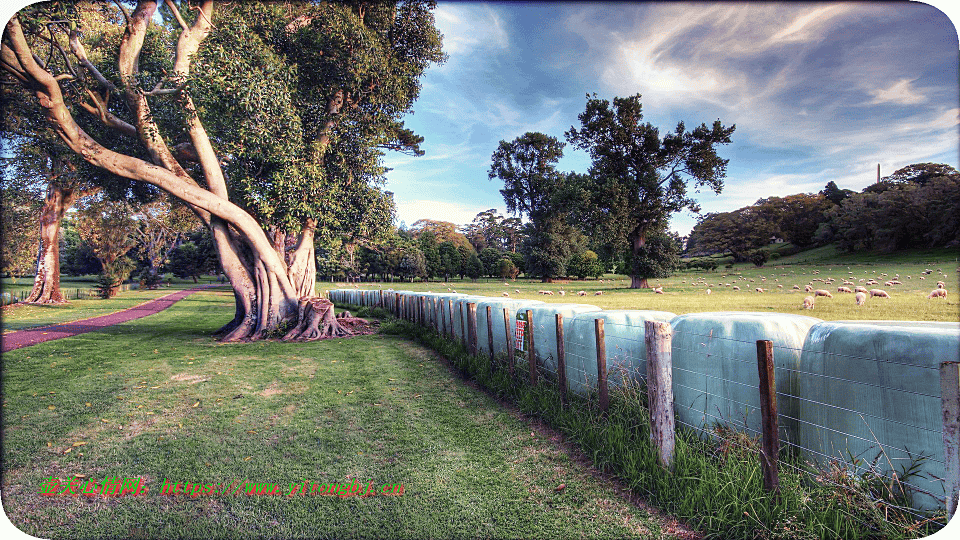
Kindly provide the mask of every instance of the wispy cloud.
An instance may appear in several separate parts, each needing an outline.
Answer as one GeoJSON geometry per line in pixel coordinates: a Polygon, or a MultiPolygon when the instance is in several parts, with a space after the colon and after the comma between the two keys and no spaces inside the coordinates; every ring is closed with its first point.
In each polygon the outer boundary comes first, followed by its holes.
{"type": "Polygon", "coordinates": [[[909,79],[905,78],[899,80],[890,87],[883,89],[878,89],[871,92],[875,98],[869,104],[891,103],[906,105],[912,105],[927,102],[927,97],[919,93],[911,84],[917,79],[909,79]]]}
{"type": "MultiPolygon", "coordinates": [[[[471,223],[477,214],[491,208],[490,206],[424,199],[397,202],[397,217],[409,226],[421,219],[431,219],[451,222],[460,225],[471,223]]],[[[503,213],[503,208],[497,208],[498,212],[503,213]]]]}
{"type": "Polygon", "coordinates": [[[443,48],[452,58],[466,56],[478,50],[502,50],[509,47],[510,41],[503,19],[489,4],[459,4],[445,3],[438,6],[435,12],[436,23],[443,36],[443,48]]]}

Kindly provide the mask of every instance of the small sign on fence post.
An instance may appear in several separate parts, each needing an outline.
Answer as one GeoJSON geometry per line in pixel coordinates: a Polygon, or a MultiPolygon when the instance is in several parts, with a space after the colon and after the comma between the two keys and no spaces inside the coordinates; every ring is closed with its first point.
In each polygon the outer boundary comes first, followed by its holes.
{"type": "Polygon", "coordinates": [[[528,362],[530,385],[536,385],[538,376],[537,369],[537,361],[535,351],[532,310],[525,310],[527,323],[526,333],[529,341],[528,356],[528,362]]]}

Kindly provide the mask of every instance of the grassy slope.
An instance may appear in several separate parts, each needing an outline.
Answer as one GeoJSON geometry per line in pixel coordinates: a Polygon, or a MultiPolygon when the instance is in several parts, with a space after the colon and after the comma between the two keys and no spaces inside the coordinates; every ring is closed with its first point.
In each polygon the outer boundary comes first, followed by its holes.
{"type": "Polygon", "coordinates": [[[425,350],[394,337],[375,336],[307,343],[216,344],[208,335],[233,314],[232,296],[223,292],[195,294],[161,314],[96,332],[3,354],[4,508],[13,523],[31,534],[43,537],[340,537],[660,537],[662,528],[643,511],[623,501],[618,492],[529,425],[484,394],[460,383],[425,350]],[[217,483],[244,480],[279,483],[364,481],[404,483],[402,497],[341,498],[321,497],[165,497],[158,494],[163,480],[217,483]],[[39,496],[40,486],[46,477],[69,478],[80,473],[99,480],[112,475],[144,478],[152,491],[142,498],[99,499],[39,496]]]}
{"type": "MultiPolygon", "coordinates": [[[[660,310],[681,314],[699,312],[735,311],[786,313],[809,315],[825,320],[904,320],[957,322],[960,318],[957,250],[920,250],[890,255],[871,253],[850,255],[837,253],[831,245],[783,258],[758,269],[751,264],[738,264],[729,270],[722,266],[713,272],[696,271],[680,272],[669,278],[650,280],[651,286],[662,286],[665,294],[656,294],[649,290],[629,289],[629,280],[623,276],[607,275],[603,281],[591,280],[547,284],[523,279],[505,283],[502,279],[460,280],[449,283],[384,283],[383,289],[444,292],[450,289],[460,293],[499,296],[506,292],[513,298],[534,299],[549,302],[571,302],[595,305],[604,309],[660,310]],[[874,277],[891,295],[890,299],[870,298],[864,306],[856,306],[853,294],[836,292],[843,279],[859,282],[874,277]],[[804,310],[801,304],[807,294],[801,289],[808,284],[833,292],[834,298],[818,297],[815,310],[804,310]],[[926,298],[939,279],[945,281],[948,294],[947,300],[926,298]],[[904,285],[886,287],[881,284],[899,274],[904,285]],[[832,286],[812,279],[836,278],[832,286]],[[537,294],[540,289],[556,292],[553,296],[537,294]],[[921,276],[925,269],[933,269],[933,274],[921,276]],[[765,293],[754,292],[757,287],[765,288],[765,293]],[[576,296],[579,290],[585,291],[587,296],[576,296]],[[601,297],[593,294],[602,290],[601,297]]],[[[320,289],[342,288],[350,285],[322,283],[320,289]]],[[[377,284],[363,283],[360,288],[377,288],[377,284]]]]}

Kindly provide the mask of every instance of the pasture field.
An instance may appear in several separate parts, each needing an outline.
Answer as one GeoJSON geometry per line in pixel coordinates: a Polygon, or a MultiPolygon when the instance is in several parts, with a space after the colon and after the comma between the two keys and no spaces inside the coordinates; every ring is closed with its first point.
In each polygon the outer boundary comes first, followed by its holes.
{"type": "Polygon", "coordinates": [[[633,502],[629,490],[595,471],[584,456],[562,443],[559,435],[461,380],[429,350],[397,336],[375,335],[301,343],[270,342],[219,344],[210,334],[234,315],[233,296],[229,291],[203,291],[188,297],[159,314],[86,334],[12,351],[2,356],[4,508],[10,520],[23,531],[44,538],[208,538],[319,538],[405,537],[418,538],[533,537],[610,537],[671,538],[677,533],[676,524],[633,502]],[[109,477],[142,479],[150,491],[139,496],[97,497],[40,494],[51,478],[101,484],[109,477]],[[403,495],[359,497],[289,496],[292,483],[349,483],[403,484],[403,495]],[[277,495],[163,495],[163,482],[227,485],[238,483],[278,484],[277,495]]]}
{"type": "MultiPolygon", "coordinates": [[[[957,252],[948,250],[924,251],[891,256],[871,255],[838,255],[829,247],[782,258],[759,269],[751,264],[738,264],[729,269],[722,264],[715,271],[691,270],[679,272],[666,279],[650,279],[650,287],[662,287],[663,294],[655,294],[652,289],[629,289],[629,277],[609,274],[601,279],[565,280],[549,283],[525,279],[510,280],[483,278],[476,281],[365,283],[354,284],[359,288],[443,292],[455,291],[460,293],[499,297],[505,292],[513,298],[594,305],[603,309],[653,310],[684,314],[689,313],[735,311],[782,313],[807,315],[826,320],[896,320],[957,322],[960,318],[960,293],[957,252]],[[845,280],[871,289],[878,288],[888,291],[890,298],[868,298],[864,306],[857,306],[853,294],[836,292],[845,280]],[[811,294],[803,291],[806,284],[830,291],[834,298],[818,297],[813,310],[802,309],[803,298],[811,294]],[[937,281],[944,281],[948,294],[946,299],[928,299],[927,295],[937,286],[937,281]],[[902,284],[889,286],[883,284],[898,275],[902,284]],[[871,278],[879,281],[879,285],[864,285],[871,278]],[[542,290],[552,291],[553,295],[538,294],[542,290]],[[830,278],[836,280],[829,284],[822,281],[830,278]],[[584,291],[586,296],[577,296],[577,291],[584,291]],[[755,292],[758,287],[764,289],[763,293],[755,292]]],[[[352,287],[354,283],[318,283],[319,290],[352,287]]]]}

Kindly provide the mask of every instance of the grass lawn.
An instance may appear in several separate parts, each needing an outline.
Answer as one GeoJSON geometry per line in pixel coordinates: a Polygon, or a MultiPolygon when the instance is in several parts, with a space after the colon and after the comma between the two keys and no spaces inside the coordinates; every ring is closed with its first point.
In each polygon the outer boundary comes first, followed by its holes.
{"type": "MultiPolygon", "coordinates": [[[[629,277],[618,275],[607,275],[601,280],[573,280],[549,283],[526,279],[509,280],[484,278],[477,281],[455,279],[450,282],[382,283],[358,283],[359,288],[391,288],[399,290],[445,292],[449,289],[461,293],[500,297],[505,292],[514,298],[595,305],[603,309],[657,310],[681,314],[703,312],[739,311],[803,314],[826,320],[896,320],[957,322],[960,318],[960,285],[956,250],[925,250],[886,256],[879,254],[841,255],[829,246],[790,256],[758,268],[750,264],[736,264],[730,269],[722,265],[715,271],[680,271],[669,278],[649,280],[652,287],[661,286],[664,294],[656,294],[650,289],[629,289],[629,277]],[[871,298],[862,306],[857,306],[853,294],[836,292],[844,279],[863,285],[860,280],[876,279],[881,284],[866,287],[886,289],[890,299],[871,298]],[[802,290],[806,284],[830,291],[834,298],[819,297],[813,310],[802,309],[803,298],[809,294],[802,290]],[[945,281],[948,292],[948,299],[927,299],[927,295],[937,286],[937,281],[945,281]],[[888,287],[882,284],[898,274],[902,284],[888,287]],[[555,295],[540,295],[539,290],[551,290],[555,295]],[[834,278],[831,284],[812,280],[834,278]],[[755,292],[756,287],[764,288],[764,293],[755,292]],[[926,269],[933,270],[929,275],[922,275],[926,269]],[[576,296],[582,290],[588,294],[576,296]]],[[[317,287],[322,290],[351,287],[344,283],[322,283],[317,287]]]]}
{"type": "Polygon", "coordinates": [[[626,500],[627,491],[602,477],[559,443],[556,436],[463,382],[427,350],[396,337],[378,335],[304,343],[217,344],[209,335],[233,315],[233,295],[225,291],[196,293],[160,314],[95,332],[3,354],[3,506],[11,521],[27,533],[45,538],[154,537],[436,537],[669,537],[675,526],[626,500]],[[39,495],[47,478],[79,478],[103,481],[106,477],[141,478],[149,488],[147,495],[112,498],[39,495]],[[291,483],[344,483],[354,480],[377,485],[403,483],[403,495],[343,498],[326,496],[287,497],[291,483]],[[280,484],[282,496],[167,496],[159,494],[165,480],[175,483],[231,484],[249,482],[280,484]]]}
{"type": "MultiPolygon", "coordinates": [[[[162,287],[151,290],[134,290],[124,291],[109,299],[91,297],[78,300],[72,295],[75,289],[62,285],[62,290],[71,295],[68,303],[55,305],[51,304],[43,305],[15,304],[3,307],[0,313],[3,333],[101,316],[132,307],[179,290],[191,288],[197,286],[191,281],[175,280],[170,287],[162,287]]],[[[71,282],[70,287],[81,283],[85,283],[92,290],[95,284],[82,282],[71,282]]],[[[4,278],[4,291],[8,290],[6,282],[9,278],[4,278]]],[[[216,282],[202,279],[200,284],[216,282]]]]}

